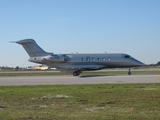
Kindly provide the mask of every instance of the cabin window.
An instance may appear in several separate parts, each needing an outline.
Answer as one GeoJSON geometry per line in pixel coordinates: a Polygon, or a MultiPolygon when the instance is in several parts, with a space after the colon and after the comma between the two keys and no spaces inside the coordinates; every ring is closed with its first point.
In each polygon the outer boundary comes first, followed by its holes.
{"type": "Polygon", "coordinates": [[[92,61],[95,61],[95,58],[92,58],[92,61]]]}
{"type": "Polygon", "coordinates": [[[125,58],[130,58],[130,56],[128,55],[126,55],[125,58]]]}
{"type": "Polygon", "coordinates": [[[91,61],[90,60],[90,58],[87,58],[87,62],[91,61]]]}
{"type": "Polygon", "coordinates": [[[110,61],[110,58],[108,58],[108,61],[110,61]]]}
{"type": "Polygon", "coordinates": [[[101,58],[97,58],[98,62],[100,59],[101,58]]]}
{"type": "Polygon", "coordinates": [[[81,58],[81,61],[84,61],[84,58],[81,58]]]}
{"type": "Polygon", "coordinates": [[[35,60],[37,59],[35,58],[34,58],[35,60]]]}
{"type": "Polygon", "coordinates": [[[104,61],[105,61],[105,58],[101,59],[104,61]]]}

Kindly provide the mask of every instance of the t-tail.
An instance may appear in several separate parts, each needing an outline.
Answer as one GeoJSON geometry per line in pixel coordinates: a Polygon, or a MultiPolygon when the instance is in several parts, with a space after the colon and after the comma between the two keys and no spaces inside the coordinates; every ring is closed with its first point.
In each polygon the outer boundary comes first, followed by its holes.
{"type": "Polygon", "coordinates": [[[33,39],[25,39],[21,40],[14,42],[17,43],[23,46],[23,47],[26,51],[30,57],[34,57],[43,56],[49,55],[50,54],[46,52],[39,46],[37,44],[33,39]]]}

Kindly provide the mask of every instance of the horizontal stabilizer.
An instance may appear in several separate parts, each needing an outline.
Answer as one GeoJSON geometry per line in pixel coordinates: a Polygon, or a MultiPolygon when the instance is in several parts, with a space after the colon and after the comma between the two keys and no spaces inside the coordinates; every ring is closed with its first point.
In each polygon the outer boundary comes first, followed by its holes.
{"type": "Polygon", "coordinates": [[[33,43],[37,43],[32,39],[26,39],[22,40],[16,41],[16,43],[24,45],[23,44],[33,43]]]}

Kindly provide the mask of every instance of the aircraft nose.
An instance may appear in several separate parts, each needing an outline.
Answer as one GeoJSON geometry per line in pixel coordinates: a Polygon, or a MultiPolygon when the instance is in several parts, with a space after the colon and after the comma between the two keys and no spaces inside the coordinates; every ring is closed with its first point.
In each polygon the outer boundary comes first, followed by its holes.
{"type": "Polygon", "coordinates": [[[145,64],[141,62],[139,62],[139,66],[144,66],[145,64]]]}
{"type": "Polygon", "coordinates": [[[136,59],[135,64],[138,66],[144,66],[145,64],[137,60],[136,59]]]}

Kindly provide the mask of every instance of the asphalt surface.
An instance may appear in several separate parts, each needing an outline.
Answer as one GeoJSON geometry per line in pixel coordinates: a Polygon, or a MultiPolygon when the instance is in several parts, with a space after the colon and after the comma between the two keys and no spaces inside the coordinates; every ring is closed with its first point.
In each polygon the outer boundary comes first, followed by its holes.
{"type": "Polygon", "coordinates": [[[81,76],[77,77],[71,76],[29,76],[11,77],[0,77],[0,86],[9,86],[26,85],[64,85],[81,84],[129,84],[146,83],[160,83],[160,75],[130,75],[132,76],[124,75],[91,75],[87,75],[85,76],[81,76]]]}

